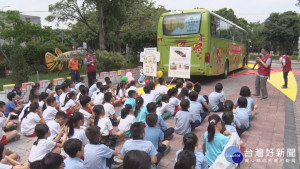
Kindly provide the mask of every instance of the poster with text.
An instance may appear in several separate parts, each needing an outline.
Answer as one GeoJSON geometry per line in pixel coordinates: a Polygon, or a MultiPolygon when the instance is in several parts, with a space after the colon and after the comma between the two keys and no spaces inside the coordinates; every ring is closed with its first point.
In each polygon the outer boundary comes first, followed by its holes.
{"type": "Polygon", "coordinates": [[[152,76],[156,77],[157,75],[157,56],[158,52],[144,52],[143,55],[143,70],[145,75],[148,76],[152,76]]]}
{"type": "Polygon", "coordinates": [[[174,77],[181,78],[190,79],[190,75],[191,59],[191,47],[170,47],[169,67],[168,77],[174,77]]]}

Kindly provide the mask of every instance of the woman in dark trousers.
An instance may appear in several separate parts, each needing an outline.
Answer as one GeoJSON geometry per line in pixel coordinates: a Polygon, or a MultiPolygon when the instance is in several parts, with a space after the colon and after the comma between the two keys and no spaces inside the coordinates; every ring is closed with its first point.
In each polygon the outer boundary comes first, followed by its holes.
{"type": "Polygon", "coordinates": [[[93,52],[90,48],[88,51],[88,55],[85,57],[84,62],[87,66],[86,68],[88,79],[88,81],[89,87],[93,85],[92,81],[94,80],[92,79],[96,79],[96,72],[97,68],[96,63],[97,62],[95,56],[94,57],[93,52]]]}

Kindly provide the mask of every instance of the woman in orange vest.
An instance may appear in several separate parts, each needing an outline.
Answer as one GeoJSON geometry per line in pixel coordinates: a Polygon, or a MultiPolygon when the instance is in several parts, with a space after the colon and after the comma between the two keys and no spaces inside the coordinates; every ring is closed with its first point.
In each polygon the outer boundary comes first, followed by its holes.
{"type": "Polygon", "coordinates": [[[80,74],[78,70],[78,62],[77,53],[73,53],[73,58],[69,60],[69,62],[68,67],[71,73],[71,80],[75,83],[79,82],[80,80],[80,74]]]}
{"type": "Polygon", "coordinates": [[[280,59],[280,63],[281,61],[283,71],[284,85],[282,85],[282,89],[286,89],[287,87],[288,81],[288,77],[287,79],[289,71],[293,70],[291,68],[291,61],[289,57],[282,52],[280,52],[281,57],[280,59]]]}

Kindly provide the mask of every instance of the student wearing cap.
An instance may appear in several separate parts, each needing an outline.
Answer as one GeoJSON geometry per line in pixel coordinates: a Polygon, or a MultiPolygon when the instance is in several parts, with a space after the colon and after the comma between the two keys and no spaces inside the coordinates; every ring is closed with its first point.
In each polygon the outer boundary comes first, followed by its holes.
{"type": "Polygon", "coordinates": [[[94,84],[92,82],[95,78],[96,80],[96,72],[97,68],[96,63],[96,59],[94,55],[93,56],[93,52],[90,48],[88,51],[88,55],[85,57],[84,62],[87,66],[86,71],[87,71],[88,79],[89,88],[90,87],[94,84]]]}
{"type": "Polygon", "coordinates": [[[71,80],[75,83],[80,82],[80,75],[78,69],[79,65],[78,67],[78,60],[77,53],[74,52],[73,54],[72,52],[73,58],[69,60],[69,62],[68,67],[71,73],[71,80]]]}

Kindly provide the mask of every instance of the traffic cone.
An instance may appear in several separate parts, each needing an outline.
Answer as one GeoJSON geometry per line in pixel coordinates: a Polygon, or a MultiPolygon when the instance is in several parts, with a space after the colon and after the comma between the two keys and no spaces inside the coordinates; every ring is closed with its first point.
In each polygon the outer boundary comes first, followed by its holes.
{"type": "Polygon", "coordinates": [[[234,72],[232,72],[232,78],[234,78],[234,72]]]}

